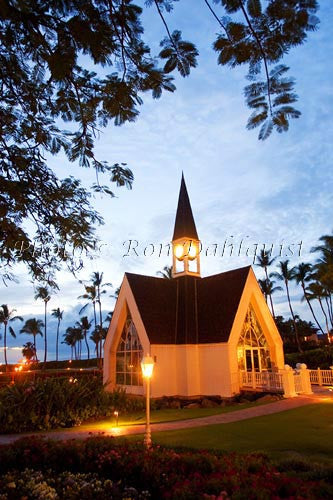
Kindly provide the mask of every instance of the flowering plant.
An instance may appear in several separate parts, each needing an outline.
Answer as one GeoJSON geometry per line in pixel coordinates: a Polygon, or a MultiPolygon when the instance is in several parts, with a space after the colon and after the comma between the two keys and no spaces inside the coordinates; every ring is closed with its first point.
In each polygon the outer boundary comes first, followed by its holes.
{"type": "MultiPolygon", "coordinates": [[[[100,437],[79,441],[57,442],[34,438],[21,439],[14,444],[0,447],[0,459],[1,467],[5,474],[0,479],[0,500],[10,500],[20,498],[45,498],[41,496],[33,496],[22,489],[27,480],[19,487],[18,479],[21,471],[30,470],[24,474],[40,478],[35,481],[43,485],[42,489],[49,497],[69,500],[97,498],[101,500],[105,498],[121,499],[144,498],[174,500],[276,500],[280,499],[305,500],[333,498],[332,468],[320,467],[301,467],[299,463],[290,463],[285,466],[275,467],[266,456],[261,454],[220,454],[204,451],[176,450],[155,446],[148,452],[141,443],[130,443],[112,438],[100,437]],[[15,491],[17,495],[9,496],[15,491]]],[[[31,483],[31,491],[37,491],[31,483]]]]}

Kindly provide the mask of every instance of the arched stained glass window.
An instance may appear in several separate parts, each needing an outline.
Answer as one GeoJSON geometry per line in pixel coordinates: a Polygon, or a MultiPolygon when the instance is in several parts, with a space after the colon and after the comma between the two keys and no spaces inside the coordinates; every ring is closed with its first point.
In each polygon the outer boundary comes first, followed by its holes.
{"type": "Polygon", "coordinates": [[[238,365],[241,370],[254,371],[260,371],[270,369],[271,365],[269,347],[262,329],[258,321],[252,306],[250,305],[248,310],[246,316],[238,344],[237,349],[238,365]]]}
{"type": "Polygon", "coordinates": [[[116,385],[140,386],[143,385],[141,369],[140,363],[143,356],[143,350],[140,342],[139,337],[132,319],[128,317],[125,323],[117,349],[116,356],[116,385]]]}

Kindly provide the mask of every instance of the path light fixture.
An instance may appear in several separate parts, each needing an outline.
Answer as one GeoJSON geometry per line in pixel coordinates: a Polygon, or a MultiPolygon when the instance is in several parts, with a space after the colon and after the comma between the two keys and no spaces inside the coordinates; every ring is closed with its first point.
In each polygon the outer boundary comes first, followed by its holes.
{"type": "Polygon", "coordinates": [[[152,357],[148,354],[143,358],[141,363],[142,375],[146,382],[146,430],[145,434],[144,443],[148,450],[151,446],[152,442],[151,438],[150,417],[150,380],[153,374],[154,365],[154,361],[152,357]]]}

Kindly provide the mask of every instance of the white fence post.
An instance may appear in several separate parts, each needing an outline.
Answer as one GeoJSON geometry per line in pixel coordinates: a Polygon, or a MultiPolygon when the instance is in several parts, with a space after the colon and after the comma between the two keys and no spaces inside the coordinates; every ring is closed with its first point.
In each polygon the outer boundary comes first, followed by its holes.
{"type": "Polygon", "coordinates": [[[318,382],[319,386],[322,386],[323,385],[322,381],[322,377],[321,370],[318,366],[317,370],[318,374],[318,382]]]}
{"type": "Polygon", "coordinates": [[[285,365],[283,370],[282,371],[282,380],[284,393],[284,397],[289,398],[298,396],[297,395],[295,389],[294,375],[293,370],[289,365],[285,365]]]}
{"type": "Polygon", "coordinates": [[[312,387],[311,389],[310,373],[308,369],[306,364],[302,363],[299,368],[300,368],[300,373],[302,392],[304,394],[313,394],[312,387]]]}

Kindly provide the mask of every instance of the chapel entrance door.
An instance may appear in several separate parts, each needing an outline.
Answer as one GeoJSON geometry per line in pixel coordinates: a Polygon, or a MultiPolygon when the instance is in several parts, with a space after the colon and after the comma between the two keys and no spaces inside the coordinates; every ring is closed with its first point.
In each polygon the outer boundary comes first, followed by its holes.
{"type": "Polygon", "coordinates": [[[245,353],[246,371],[252,372],[253,371],[258,372],[262,371],[260,369],[260,362],[259,349],[254,348],[252,349],[245,349],[245,353]]]}

